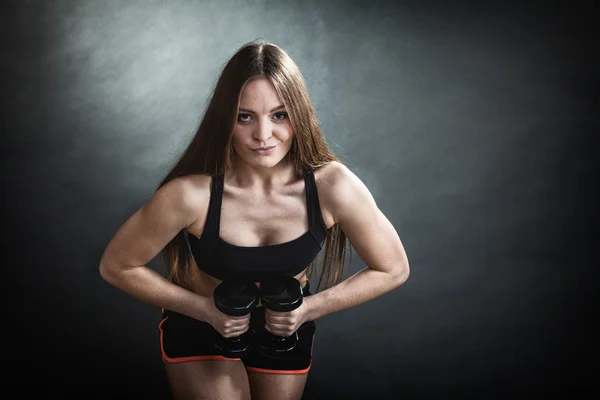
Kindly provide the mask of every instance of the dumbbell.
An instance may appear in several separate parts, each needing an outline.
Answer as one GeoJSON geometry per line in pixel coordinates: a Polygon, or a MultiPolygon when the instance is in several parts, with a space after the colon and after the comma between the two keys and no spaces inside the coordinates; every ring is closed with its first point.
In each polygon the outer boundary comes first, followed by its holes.
{"type": "MultiPolygon", "coordinates": [[[[242,316],[250,314],[258,303],[260,295],[260,291],[253,281],[238,279],[230,279],[222,282],[216,287],[213,293],[214,301],[216,308],[223,313],[232,316],[242,316]]],[[[250,329],[239,336],[226,338],[219,334],[215,344],[223,356],[230,358],[239,358],[246,354],[250,348],[250,329]]]]}
{"type": "MultiPolygon", "coordinates": [[[[267,309],[278,312],[288,312],[300,307],[303,301],[303,293],[301,283],[292,276],[274,276],[260,281],[260,297],[262,305],[267,309]]],[[[294,349],[298,340],[298,334],[296,331],[293,335],[286,337],[279,336],[265,330],[263,335],[258,341],[257,350],[263,355],[270,358],[277,358],[285,354],[294,349]]]]}

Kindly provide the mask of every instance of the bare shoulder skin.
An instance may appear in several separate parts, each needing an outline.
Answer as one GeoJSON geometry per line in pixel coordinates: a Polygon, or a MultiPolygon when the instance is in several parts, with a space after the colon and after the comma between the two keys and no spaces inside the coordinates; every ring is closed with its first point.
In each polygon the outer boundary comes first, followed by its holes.
{"type": "Polygon", "coordinates": [[[317,188],[318,196],[323,220],[327,229],[331,228],[336,222],[334,218],[334,212],[333,208],[334,204],[331,200],[335,195],[334,190],[334,182],[340,177],[340,171],[345,168],[341,163],[333,161],[335,162],[330,162],[314,171],[315,180],[317,188]]]}

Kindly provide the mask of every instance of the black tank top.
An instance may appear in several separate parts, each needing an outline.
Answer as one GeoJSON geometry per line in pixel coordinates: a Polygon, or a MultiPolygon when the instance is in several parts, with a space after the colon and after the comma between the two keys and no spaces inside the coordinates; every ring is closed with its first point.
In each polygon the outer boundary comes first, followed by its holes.
{"type": "Polygon", "coordinates": [[[203,232],[200,238],[186,232],[190,251],[200,270],[220,280],[224,280],[239,277],[249,279],[258,282],[267,277],[276,274],[295,276],[304,270],[315,259],[322,248],[327,232],[321,213],[313,171],[307,170],[304,175],[308,223],[308,231],[298,238],[284,243],[267,246],[251,247],[242,247],[231,244],[221,239],[219,235],[221,206],[223,193],[223,176],[214,176],[212,180],[209,207],[203,232]]]}

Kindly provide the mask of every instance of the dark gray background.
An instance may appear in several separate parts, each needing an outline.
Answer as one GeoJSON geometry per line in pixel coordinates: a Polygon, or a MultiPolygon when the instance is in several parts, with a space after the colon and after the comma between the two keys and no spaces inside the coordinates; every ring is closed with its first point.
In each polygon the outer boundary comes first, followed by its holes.
{"type": "MultiPolygon", "coordinates": [[[[427,394],[488,393],[533,391],[594,384],[592,330],[595,254],[597,227],[595,156],[598,129],[594,67],[588,59],[591,9],[580,5],[535,7],[525,3],[381,1],[156,1],[19,1],[1,2],[3,131],[2,150],[5,225],[3,359],[10,373],[2,375],[3,383],[46,384],[55,395],[68,391],[88,391],[87,398],[116,398],[113,388],[168,396],[157,339],[160,311],[118,291],[99,278],[97,262],[115,230],[147,199],[196,128],[212,86],[223,64],[241,44],[259,37],[286,48],[303,71],[326,137],[334,152],[364,181],[403,239],[411,264],[411,277],[404,286],[369,303],[320,319],[305,398],[419,399],[427,394]]],[[[365,265],[354,255],[351,274],[365,265]]],[[[158,260],[153,266],[164,272],[158,260]]]]}

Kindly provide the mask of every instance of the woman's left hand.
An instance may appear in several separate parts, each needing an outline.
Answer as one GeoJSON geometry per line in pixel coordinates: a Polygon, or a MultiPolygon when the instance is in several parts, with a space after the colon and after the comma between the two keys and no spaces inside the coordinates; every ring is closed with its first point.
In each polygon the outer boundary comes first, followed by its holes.
{"type": "Polygon", "coordinates": [[[293,335],[304,322],[308,321],[309,302],[307,296],[298,308],[288,312],[278,312],[267,309],[265,309],[265,319],[266,323],[265,326],[266,330],[278,336],[287,337],[293,335]]]}

